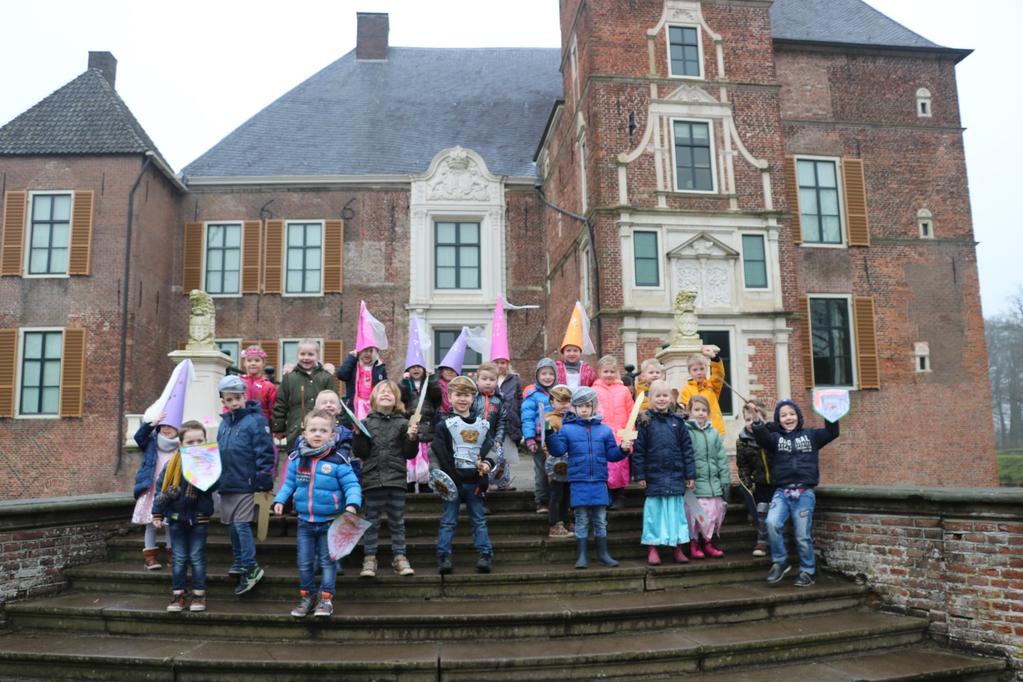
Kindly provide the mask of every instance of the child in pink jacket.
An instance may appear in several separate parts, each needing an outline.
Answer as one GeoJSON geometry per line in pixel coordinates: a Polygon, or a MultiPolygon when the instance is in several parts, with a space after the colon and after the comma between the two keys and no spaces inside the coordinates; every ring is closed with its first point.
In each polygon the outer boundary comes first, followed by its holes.
{"type": "MultiPolygon", "coordinates": [[[[622,442],[618,432],[626,426],[634,404],[632,393],[622,382],[615,357],[609,355],[601,358],[597,364],[598,377],[592,386],[598,397],[598,409],[603,418],[603,423],[611,428],[617,444],[622,442]]],[[[608,485],[613,499],[611,509],[623,509],[625,505],[625,489],[630,479],[630,467],[628,457],[620,461],[608,463],[608,485]]]]}

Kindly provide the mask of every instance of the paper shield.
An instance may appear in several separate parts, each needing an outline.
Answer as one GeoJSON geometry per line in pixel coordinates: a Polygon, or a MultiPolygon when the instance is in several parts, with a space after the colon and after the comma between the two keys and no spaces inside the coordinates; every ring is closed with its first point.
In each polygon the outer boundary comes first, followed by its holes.
{"type": "Polygon", "coordinates": [[[368,528],[372,525],[370,521],[362,518],[354,513],[346,512],[336,517],[328,529],[328,545],[330,558],[336,561],[350,554],[368,528]]]}
{"type": "Polygon", "coordinates": [[[556,481],[562,482],[567,481],[567,457],[548,457],[545,461],[545,473],[556,481]]]}
{"type": "Polygon", "coordinates": [[[446,473],[439,469],[431,469],[430,474],[429,487],[446,501],[454,501],[458,499],[458,491],[454,481],[446,473]]]}
{"type": "Polygon", "coordinates": [[[837,388],[813,389],[813,408],[815,412],[829,422],[837,422],[850,411],[850,395],[848,390],[837,388]]]}
{"type": "Polygon", "coordinates": [[[206,492],[218,480],[221,474],[221,462],[217,443],[208,443],[202,445],[183,448],[180,451],[183,476],[187,481],[200,490],[206,492]]]}

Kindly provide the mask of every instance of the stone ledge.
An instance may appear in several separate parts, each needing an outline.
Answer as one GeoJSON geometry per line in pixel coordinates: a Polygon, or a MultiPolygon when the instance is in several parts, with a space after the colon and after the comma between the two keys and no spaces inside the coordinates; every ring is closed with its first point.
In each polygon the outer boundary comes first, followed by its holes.
{"type": "Polygon", "coordinates": [[[858,512],[903,515],[985,519],[990,520],[1023,520],[1023,488],[949,488],[906,486],[855,486],[825,485],[817,488],[817,510],[821,512],[858,512]]]}
{"type": "Polygon", "coordinates": [[[0,532],[47,527],[57,527],[89,524],[103,521],[120,520],[128,524],[135,501],[129,493],[105,493],[70,497],[25,499],[0,502],[0,532]]]}

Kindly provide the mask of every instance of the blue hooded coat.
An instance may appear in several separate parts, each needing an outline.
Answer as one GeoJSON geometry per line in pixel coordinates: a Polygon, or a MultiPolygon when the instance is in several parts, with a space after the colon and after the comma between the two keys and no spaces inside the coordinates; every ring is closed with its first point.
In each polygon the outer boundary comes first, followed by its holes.
{"type": "Polygon", "coordinates": [[[535,383],[528,386],[524,391],[520,409],[521,415],[521,432],[523,440],[527,441],[539,439],[540,433],[538,426],[541,406],[545,414],[552,411],[549,395],[549,390],[556,384],[554,379],[548,386],[540,383],[538,376],[541,369],[548,368],[555,372],[556,378],[556,365],[554,361],[548,358],[542,358],[537,364],[534,376],[535,383]]]}
{"type": "Polygon", "coordinates": [[[561,429],[549,437],[547,444],[551,456],[558,457],[568,454],[568,480],[570,484],[571,506],[607,506],[610,502],[608,487],[608,462],[620,461],[627,456],[617,445],[612,430],[601,422],[599,415],[584,420],[570,413],[565,415],[561,429]]]}
{"type": "Polygon", "coordinates": [[[222,493],[248,493],[271,490],[273,486],[274,448],[269,428],[258,402],[247,401],[243,408],[225,413],[218,430],[217,440],[222,470],[218,490],[222,493]]]}
{"type": "MultiPolygon", "coordinates": [[[[348,461],[339,451],[343,447],[336,444],[320,456],[300,456],[297,451],[291,455],[285,480],[273,503],[283,504],[294,494],[294,508],[299,517],[307,522],[316,523],[330,521],[339,515],[350,505],[360,509],[362,505],[362,491],[357,476],[348,461]]],[[[345,444],[343,449],[347,450],[349,446],[345,444]]]]}
{"type": "Polygon", "coordinates": [[[778,432],[770,432],[762,421],[752,423],[753,434],[759,445],[768,452],[770,459],[770,472],[773,485],[781,487],[815,487],[819,482],[819,450],[839,436],[839,426],[837,422],[825,422],[825,429],[805,429],[803,415],[798,405],[790,400],[783,400],[777,404],[774,414],[774,421],[778,426],[778,432]],[[783,430],[779,417],[781,408],[790,405],[795,411],[798,419],[795,430],[787,432],[783,430]]]}
{"type": "Polygon", "coordinates": [[[685,491],[685,480],[695,480],[694,448],[685,421],[680,415],[670,412],[661,412],[651,409],[646,412],[646,419],[637,421],[637,438],[633,445],[632,463],[633,479],[646,481],[645,494],[649,497],[683,495],[685,491]]]}

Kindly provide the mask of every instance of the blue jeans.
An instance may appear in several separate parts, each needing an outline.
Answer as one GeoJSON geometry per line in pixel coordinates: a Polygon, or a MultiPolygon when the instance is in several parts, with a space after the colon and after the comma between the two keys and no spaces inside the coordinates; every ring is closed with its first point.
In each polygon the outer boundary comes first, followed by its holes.
{"type": "Polygon", "coordinates": [[[318,557],[321,570],[321,583],[319,591],[333,595],[335,591],[336,571],[336,562],[331,559],[329,554],[328,533],[332,521],[316,522],[309,522],[299,518],[297,532],[297,562],[300,580],[300,589],[311,594],[315,592],[315,563],[318,557]]]}
{"type": "Polygon", "coordinates": [[[454,501],[443,501],[442,512],[437,547],[437,557],[449,556],[452,552],[452,545],[458,518],[460,503],[465,502],[473,532],[474,546],[480,555],[492,556],[493,552],[488,533],[484,509],[484,498],[475,493],[476,483],[461,483],[457,485],[460,498],[454,501]]]}
{"type": "Polygon", "coordinates": [[[206,590],[206,549],[208,530],[208,524],[199,524],[192,526],[185,524],[170,522],[167,527],[171,539],[173,556],[172,565],[172,590],[185,590],[187,586],[187,576],[189,563],[192,569],[192,589],[202,591],[206,590]]]}
{"type": "Polygon", "coordinates": [[[587,539],[591,524],[595,538],[607,537],[607,507],[603,505],[600,506],[579,506],[574,508],[575,518],[575,534],[577,539],[587,539]]]}
{"type": "Polygon", "coordinates": [[[234,563],[244,570],[248,571],[255,567],[255,546],[250,522],[237,522],[230,524],[229,532],[234,558],[234,563]]]}
{"type": "Polygon", "coordinates": [[[774,493],[767,516],[767,528],[773,563],[784,565],[788,563],[788,554],[783,533],[786,521],[791,517],[792,521],[794,538],[797,546],[800,564],[800,571],[813,575],[815,571],[815,558],[811,533],[815,503],[815,491],[810,488],[804,489],[799,498],[795,500],[784,496],[784,489],[778,488],[774,493]]]}

